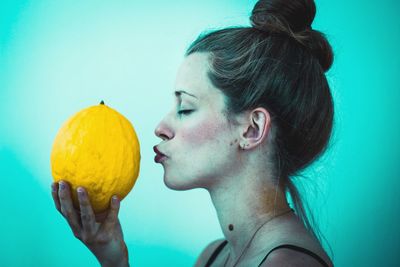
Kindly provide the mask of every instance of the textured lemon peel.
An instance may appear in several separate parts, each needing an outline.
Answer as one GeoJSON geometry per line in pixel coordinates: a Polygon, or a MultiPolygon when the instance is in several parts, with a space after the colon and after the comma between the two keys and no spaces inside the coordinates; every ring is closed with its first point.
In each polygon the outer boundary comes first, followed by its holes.
{"type": "Polygon", "coordinates": [[[110,198],[115,194],[122,200],[131,190],[136,182],[140,169],[140,148],[138,138],[134,128],[128,119],[113,109],[105,105],[97,105],[82,110],[68,119],[60,129],[55,139],[51,156],[51,164],[54,181],[64,180],[70,183],[72,191],[72,197],[75,207],[79,207],[75,188],[82,186],[87,189],[94,211],[98,213],[108,209],[110,198]]]}

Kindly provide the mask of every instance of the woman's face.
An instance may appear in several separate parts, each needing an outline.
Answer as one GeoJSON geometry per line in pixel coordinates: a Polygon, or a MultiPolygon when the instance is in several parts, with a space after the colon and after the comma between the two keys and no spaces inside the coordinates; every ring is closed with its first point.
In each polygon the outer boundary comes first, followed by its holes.
{"type": "Polygon", "coordinates": [[[213,184],[218,182],[219,178],[234,172],[236,162],[232,159],[238,149],[238,144],[233,125],[230,126],[223,112],[225,110],[224,95],[212,85],[207,76],[208,66],[207,53],[194,53],[185,58],[178,71],[175,83],[175,95],[176,101],[174,107],[163,119],[155,129],[155,134],[163,140],[156,149],[167,156],[161,162],[164,168],[164,182],[171,189],[182,190],[200,187],[206,188],[213,184]]]}

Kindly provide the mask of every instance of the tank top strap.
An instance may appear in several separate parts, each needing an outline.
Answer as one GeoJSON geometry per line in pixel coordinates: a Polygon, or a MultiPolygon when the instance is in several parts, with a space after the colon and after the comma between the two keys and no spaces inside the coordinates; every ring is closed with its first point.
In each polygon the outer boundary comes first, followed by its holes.
{"type": "Polygon", "coordinates": [[[210,257],[205,266],[206,267],[212,266],[211,265],[214,261],[220,252],[225,246],[227,244],[227,240],[224,240],[215,250],[211,256],[210,257]]]}
{"type": "Polygon", "coordinates": [[[325,267],[329,267],[329,266],[320,256],[313,252],[307,249],[295,245],[287,244],[284,244],[277,246],[270,250],[264,258],[259,265],[260,267],[262,264],[273,251],[282,248],[286,248],[295,250],[309,255],[315,259],[325,267]]]}

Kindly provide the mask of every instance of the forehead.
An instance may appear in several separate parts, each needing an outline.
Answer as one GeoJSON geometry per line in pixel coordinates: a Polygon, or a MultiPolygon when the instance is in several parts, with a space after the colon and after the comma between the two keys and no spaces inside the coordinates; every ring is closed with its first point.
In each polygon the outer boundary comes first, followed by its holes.
{"type": "MultiPolygon", "coordinates": [[[[208,64],[208,53],[194,53],[184,58],[184,59],[178,70],[175,83],[175,91],[184,91],[196,96],[198,100],[209,101],[207,100],[214,99],[219,95],[222,95],[222,93],[212,85],[207,75],[209,69],[208,64]]],[[[181,95],[185,97],[189,95],[183,94],[181,95]]]]}

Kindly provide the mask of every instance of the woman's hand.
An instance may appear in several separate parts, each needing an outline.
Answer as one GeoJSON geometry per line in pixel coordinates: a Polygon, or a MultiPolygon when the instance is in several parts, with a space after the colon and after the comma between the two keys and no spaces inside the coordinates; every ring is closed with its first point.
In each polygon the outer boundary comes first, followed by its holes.
{"type": "Polygon", "coordinates": [[[70,187],[66,181],[61,181],[58,183],[52,183],[52,196],[57,209],[67,221],[75,237],[83,242],[96,257],[102,266],[129,266],[128,259],[128,253],[126,245],[124,241],[121,226],[118,218],[118,214],[120,205],[118,198],[114,196],[111,201],[110,208],[107,212],[95,216],[87,194],[84,188],[78,186],[78,195],[80,211],[75,210],[71,197],[70,187]]]}

